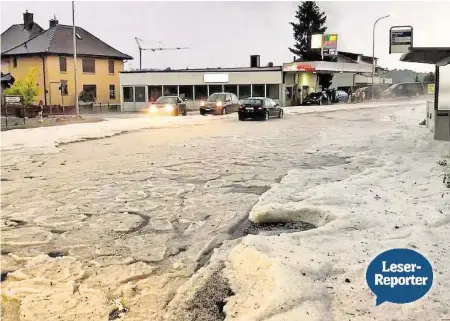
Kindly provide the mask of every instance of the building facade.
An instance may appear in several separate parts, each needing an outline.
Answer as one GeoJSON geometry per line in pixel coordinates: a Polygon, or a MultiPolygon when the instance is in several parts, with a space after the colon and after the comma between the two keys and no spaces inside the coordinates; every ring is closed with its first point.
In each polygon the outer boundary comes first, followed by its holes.
{"type": "Polygon", "coordinates": [[[228,68],[154,71],[126,71],[120,73],[120,84],[122,95],[122,111],[139,111],[148,108],[149,103],[153,102],[162,95],[177,95],[188,99],[187,104],[188,109],[197,109],[201,101],[207,99],[212,93],[221,92],[230,92],[235,94],[241,99],[253,96],[269,97],[279,102],[282,95],[282,72],[281,67],[251,67],[249,68],[228,68]]]}
{"type": "Polygon", "coordinates": [[[124,61],[133,58],[111,47],[82,28],[76,26],[77,52],[77,93],[75,93],[74,78],[73,39],[73,26],[62,25],[55,19],[50,20],[48,30],[43,29],[33,21],[33,14],[25,12],[23,24],[13,25],[1,35],[1,65],[2,73],[9,73],[17,80],[25,78],[33,67],[37,72],[37,82],[40,93],[35,102],[41,100],[47,105],[57,105],[74,106],[76,96],[83,91],[92,93],[98,103],[120,103],[119,74],[123,69],[124,61]]]}
{"type": "MultiPolygon", "coordinates": [[[[253,96],[260,96],[272,98],[283,106],[289,106],[301,104],[303,99],[310,93],[321,90],[319,83],[319,77],[323,74],[334,74],[331,87],[347,91],[351,88],[367,86],[371,84],[372,58],[358,54],[348,53],[339,53],[336,62],[324,61],[295,61],[291,63],[286,63],[281,66],[259,67],[259,56],[255,56],[258,63],[254,64],[251,62],[250,67],[236,68],[193,69],[173,70],[149,70],[127,71],[120,73],[120,86],[123,99],[121,105],[123,111],[139,111],[147,108],[149,104],[162,95],[176,95],[188,98],[187,104],[189,109],[197,109],[201,101],[206,99],[212,93],[225,91],[234,93],[241,99],[253,96]]],[[[374,80],[374,84],[388,83],[393,81],[376,76],[374,80]]]]}

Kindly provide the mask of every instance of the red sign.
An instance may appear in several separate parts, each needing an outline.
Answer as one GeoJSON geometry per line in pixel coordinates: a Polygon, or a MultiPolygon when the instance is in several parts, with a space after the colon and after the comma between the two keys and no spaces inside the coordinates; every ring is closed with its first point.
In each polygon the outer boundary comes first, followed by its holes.
{"type": "Polygon", "coordinates": [[[305,63],[301,64],[298,64],[297,66],[297,70],[302,71],[315,71],[315,67],[311,64],[305,63]]]}

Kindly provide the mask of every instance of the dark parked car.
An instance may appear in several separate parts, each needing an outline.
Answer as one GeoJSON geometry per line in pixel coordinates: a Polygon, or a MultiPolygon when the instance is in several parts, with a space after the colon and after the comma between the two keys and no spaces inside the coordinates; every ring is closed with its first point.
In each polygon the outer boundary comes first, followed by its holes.
{"type": "Polygon", "coordinates": [[[324,92],[313,92],[315,93],[311,93],[306,96],[302,103],[302,105],[319,105],[328,104],[328,97],[326,93],[324,92]]]}
{"type": "Polygon", "coordinates": [[[169,115],[176,116],[180,115],[187,116],[187,109],[186,104],[184,100],[177,96],[160,96],[156,101],[156,102],[151,104],[149,110],[150,114],[154,115],[159,114],[169,115]]]}
{"type": "Polygon", "coordinates": [[[209,114],[224,115],[234,112],[238,111],[239,107],[239,103],[238,99],[236,95],[232,93],[215,93],[210,95],[206,102],[202,102],[200,108],[200,114],[203,115],[209,114]]]}
{"type": "Polygon", "coordinates": [[[282,118],[284,114],[283,109],[276,102],[269,98],[259,97],[250,97],[240,101],[240,105],[238,113],[238,120],[243,121],[246,119],[267,120],[272,117],[282,118]]]}
{"type": "Polygon", "coordinates": [[[413,82],[409,83],[399,83],[391,85],[389,88],[384,91],[384,96],[388,98],[403,97],[410,97],[415,96],[422,95],[426,92],[425,91],[423,84],[419,82],[413,82]]]}
{"type": "Polygon", "coordinates": [[[336,93],[336,103],[344,102],[348,102],[349,100],[349,96],[346,92],[341,90],[337,90],[336,93]]]}

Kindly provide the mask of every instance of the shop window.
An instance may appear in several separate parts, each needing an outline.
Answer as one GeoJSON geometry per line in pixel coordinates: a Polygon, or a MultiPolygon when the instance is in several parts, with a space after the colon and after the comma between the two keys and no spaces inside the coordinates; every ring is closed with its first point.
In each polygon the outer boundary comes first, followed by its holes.
{"type": "Polygon", "coordinates": [[[247,98],[251,96],[251,85],[239,85],[239,99],[241,100],[247,98]]]}
{"type": "Polygon", "coordinates": [[[60,72],[67,72],[67,61],[66,57],[59,57],[60,72]]]}
{"type": "Polygon", "coordinates": [[[222,85],[209,85],[209,95],[211,95],[215,93],[219,93],[223,92],[222,85]]]}
{"type": "Polygon", "coordinates": [[[164,87],[164,96],[177,96],[178,94],[177,90],[177,86],[169,85],[165,86],[164,87]]]}
{"type": "Polygon", "coordinates": [[[225,85],[224,87],[224,91],[227,92],[232,93],[236,95],[237,95],[237,85],[225,85]]]}
{"type": "Polygon", "coordinates": [[[136,88],[135,86],[135,102],[145,102],[145,87],[141,86],[137,86],[136,88]]]}
{"type": "Polygon", "coordinates": [[[268,98],[275,99],[279,99],[279,85],[277,84],[267,84],[266,87],[266,95],[268,98]]]}
{"type": "Polygon", "coordinates": [[[89,58],[83,58],[82,61],[82,68],[84,73],[95,73],[95,59],[89,58]]]}
{"type": "Polygon", "coordinates": [[[264,85],[259,84],[255,84],[253,85],[252,86],[252,97],[265,97],[265,92],[264,85]]]}
{"type": "Polygon", "coordinates": [[[148,86],[148,96],[149,102],[156,102],[157,99],[162,96],[162,86],[148,86]]]}
{"type": "Polygon", "coordinates": [[[116,98],[115,91],[115,85],[109,85],[109,97],[110,99],[114,99],[116,98]]]}
{"type": "Polygon", "coordinates": [[[205,85],[196,85],[198,86],[194,86],[195,96],[195,100],[206,100],[208,97],[207,86],[205,85]]]}
{"type": "Polygon", "coordinates": [[[123,98],[124,102],[133,102],[133,87],[123,87],[123,98]]]}
{"type": "Polygon", "coordinates": [[[192,100],[193,98],[193,86],[179,86],[179,96],[183,99],[187,99],[192,100]]]}

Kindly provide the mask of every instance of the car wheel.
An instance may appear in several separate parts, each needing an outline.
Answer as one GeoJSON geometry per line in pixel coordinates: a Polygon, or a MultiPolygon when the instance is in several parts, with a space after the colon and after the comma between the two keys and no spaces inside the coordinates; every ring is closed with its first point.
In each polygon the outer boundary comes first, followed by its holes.
{"type": "Polygon", "coordinates": [[[202,110],[200,110],[200,115],[203,115],[204,117],[205,113],[203,110],[202,110]]]}
{"type": "Polygon", "coordinates": [[[283,110],[280,110],[278,118],[282,118],[284,115],[284,114],[283,110]]]}
{"type": "Polygon", "coordinates": [[[227,113],[227,111],[225,107],[223,107],[222,110],[222,115],[226,115],[227,113]]]}
{"type": "Polygon", "coordinates": [[[269,120],[269,112],[267,111],[265,111],[263,120],[265,121],[269,120]]]}
{"type": "Polygon", "coordinates": [[[184,110],[182,114],[183,116],[187,116],[187,109],[184,109],[184,110]]]}
{"type": "Polygon", "coordinates": [[[245,117],[243,115],[239,114],[238,113],[238,117],[239,121],[244,121],[245,119],[245,117]]]}

